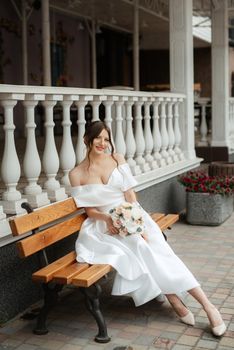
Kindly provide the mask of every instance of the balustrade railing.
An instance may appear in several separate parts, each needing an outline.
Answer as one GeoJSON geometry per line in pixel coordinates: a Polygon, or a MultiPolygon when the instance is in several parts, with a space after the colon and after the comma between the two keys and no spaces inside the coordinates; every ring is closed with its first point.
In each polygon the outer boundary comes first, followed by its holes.
{"type": "Polygon", "coordinates": [[[197,98],[194,107],[195,129],[195,135],[196,145],[199,146],[207,146],[210,144],[209,133],[211,130],[211,102],[210,98],[200,97],[202,98],[197,98]]]}
{"type": "Polygon", "coordinates": [[[40,87],[2,85],[0,92],[0,104],[4,117],[3,132],[4,130],[3,153],[1,163],[2,199],[0,203],[0,221],[5,219],[5,214],[13,215],[22,213],[21,203],[26,200],[35,208],[66,198],[70,194],[68,174],[75,164],[81,162],[85,155],[85,147],[83,141],[86,120],[104,120],[111,129],[116,151],[124,154],[128,163],[142,188],[164,180],[164,175],[169,178],[188,169],[182,146],[181,127],[185,128],[186,124],[180,118],[180,107],[184,102],[185,96],[181,94],[169,93],[153,93],[119,90],[40,87]],[[14,137],[15,124],[21,125],[24,121],[26,144],[23,162],[19,161],[18,139],[14,137]],[[38,137],[35,132],[37,126],[35,120],[44,125],[43,140],[43,152],[39,151],[37,143],[38,137]],[[59,124],[63,131],[61,136],[60,149],[56,146],[57,138],[54,131],[55,122],[59,124]],[[36,115],[38,104],[43,112],[39,119],[36,115]],[[22,105],[21,115],[19,110],[15,111],[16,104],[22,105]],[[17,184],[24,178],[19,190],[17,184]]]}

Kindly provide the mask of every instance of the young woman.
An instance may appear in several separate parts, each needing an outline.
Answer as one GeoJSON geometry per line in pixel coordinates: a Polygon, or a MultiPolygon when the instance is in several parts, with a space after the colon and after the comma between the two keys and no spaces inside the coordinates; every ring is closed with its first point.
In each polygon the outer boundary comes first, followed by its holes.
{"type": "Polygon", "coordinates": [[[86,158],[69,173],[70,180],[72,187],[72,194],[78,206],[84,206],[88,217],[83,224],[76,243],[77,261],[93,264],[111,264],[116,271],[112,292],[113,295],[128,295],[132,297],[137,307],[155,298],[161,294],[165,294],[176,313],[182,322],[194,326],[194,316],[181,300],[183,293],[188,292],[201,304],[208,317],[212,333],[218,337],[224,334],[226,327],[219,312],[209,300],[192,274],[183,263],[175,254],[165,240],[158,226],[142,208],[142,212],[147,233],[147,241],[139,234],[130,235],[123,238],[118,235],[118,231],[114,224],[108,211],[126,201],[132,203],[136,202],[136,196],[133,188],[136,184],[129,167],[122,155],[114,153],[114,149],[109,128],[100,120],[87,125],[84,140],[87,150],[86,158]]]}

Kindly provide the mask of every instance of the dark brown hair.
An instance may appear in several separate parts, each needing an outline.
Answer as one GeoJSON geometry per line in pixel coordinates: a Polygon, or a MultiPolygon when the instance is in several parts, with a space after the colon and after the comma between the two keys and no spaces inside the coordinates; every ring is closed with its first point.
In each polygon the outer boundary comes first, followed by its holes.
{"type": "Polygon", "coordinates": [[[93,140],[98,137],[103,130],[106,130],[108,134],[109,141],[111,148],[111,155],[112,157],[116,162],[118,166],[118,163],[114,157],[113,156],[114,150],[114,146],[112,142],[110,129],[104,122],[100,121],[93,121],[95,122],[86,123],[85,129],[84,140],[85,143],[87,148],[88,148],[88,152],[87,154],[89,162],[89,155],[91,151],[93,143],[93,140]]]}

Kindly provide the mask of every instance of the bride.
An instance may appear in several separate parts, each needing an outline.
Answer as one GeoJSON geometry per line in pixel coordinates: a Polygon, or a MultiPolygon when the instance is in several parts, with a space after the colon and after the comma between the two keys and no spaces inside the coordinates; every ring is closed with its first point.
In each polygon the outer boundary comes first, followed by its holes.
{"type": "Polygon", "coordinates": [[[128,295],[132,297],[137,307],[164,293],[180,320],[185,323],[191,325],[195,324],[194,316],[181,300],[183,293],[187,292],[201,304],[208,317],[212,333],[217,336],[224,335],[226,327],[218,310],[208,299],[198,282],[182,261],[178,258],[165,240],[158,226],[145,211],[141,208],[147,233],[147,239],[144,239],[139,233],[123,237],[118,236],[118,230],[113,224],[109,211],[124,202],[136,203],[136,196],[133,188],[137,183],[132,175],[129,167],[122,155],[114,153],[114,149],[111,139],[110,129],[102,121],[95,121],[86,126],[84,140],[87,150],[86,158],[68,174],[72,188],[72,195],[78,207],[84,207],[88,216],[82,226],[76,243],[77,261],[93,264],[110,264],[116,271],[112,292],[113,295],[128,295]]]}

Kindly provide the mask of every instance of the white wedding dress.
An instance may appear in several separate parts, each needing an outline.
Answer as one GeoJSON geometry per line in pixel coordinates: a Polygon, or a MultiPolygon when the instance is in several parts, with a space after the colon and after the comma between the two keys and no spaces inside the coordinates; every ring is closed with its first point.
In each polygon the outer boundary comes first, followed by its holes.
{"type": "MultiPolygon", "coordinates": [[[[107,231],[107,227],[104,221],[96,220],[92,218],[87,218],[82,225],[76,243],[77,261],[93,264],[111,264],[116,271],[112,292],[113,295],[128,295],[132,297],[136,306],[146,303],[160,294],[169,294],[174,293],[181,297],[183,293],[200,285],[181,260],[177,257],[164,238],[158,226],[142,208],[148,239],[146,242],[139,233],[123,237],[116,235],[109,235],[107,231]]],[[[101,211],[106,212],[125,201],[124,195],[124,191],[135,186],[137,182],[132,175],[128,164],[124,163],[113,170],[107,184],[90,184],[78,186],[72,188],[72,194],[78,207],[95,207],[101,211]]]]}

